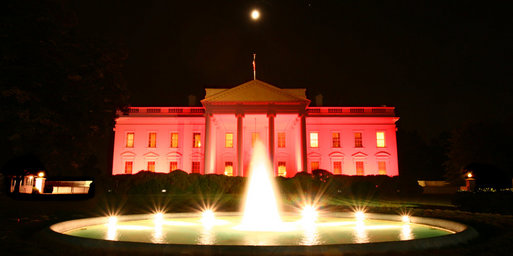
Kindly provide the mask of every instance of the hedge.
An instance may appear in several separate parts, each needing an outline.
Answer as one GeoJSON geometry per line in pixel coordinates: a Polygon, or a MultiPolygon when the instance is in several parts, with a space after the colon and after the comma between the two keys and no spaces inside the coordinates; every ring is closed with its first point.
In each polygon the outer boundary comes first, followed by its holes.
{"type": "MultiPolygon", "coordinates": [[[[161,173],[155,173],[143,171],[133,175],[121,175],[113,176],[107,183],[108,189],[112,192],[122,194],[153,194],[160,193],[183,194],[199,193],[204,194],[243,194],[246,178],[244,177],[232,177],[216,174],[199,175],[201,174],[189,174],[180,170],[176,170],[167,174],[161,173]]],[[[361,196],[370,197],[378,195],[385,195],[398,193],[402,187],[398,177],[390,177],[382,175],[372,176],[356,176],[334,175],[327,171],[323,170],[315,170],[311,173],[301,172],[290,178],[276,177],[276,183],[278,188],[282,194],[295,194],[299,193],[312,194],[320,194],[334,196],[361,196]]]]}

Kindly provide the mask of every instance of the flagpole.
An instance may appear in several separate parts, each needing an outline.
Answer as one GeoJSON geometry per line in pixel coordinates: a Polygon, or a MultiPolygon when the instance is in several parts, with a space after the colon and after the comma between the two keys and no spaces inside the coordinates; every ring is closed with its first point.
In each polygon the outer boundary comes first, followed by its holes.
{"type": "Polygon", "coordinates": [[[253,60],[252,65],[253,63],[253,68],[254,80],[256,80],[256,64],[255,60],[256,56],[256,53],[253,53],[253,60]]]}

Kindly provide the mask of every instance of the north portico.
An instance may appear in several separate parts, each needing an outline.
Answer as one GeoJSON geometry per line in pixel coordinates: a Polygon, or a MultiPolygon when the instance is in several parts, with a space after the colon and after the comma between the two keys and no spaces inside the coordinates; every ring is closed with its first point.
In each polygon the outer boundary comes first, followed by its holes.
{"type": "Polygon", "coordinates": [[[274,167],[274,175],[293,176],[298,172],[325,169],[336,174],[355,175],[383,175],[394,176],[398,175],[395,123],[399,118],[395,116],[393,107],[309,107],[310,100],[306,98],[306,89],[283,89],[259,80],[252,80],[234,87],[225,89],[207,88],[205,97],[201,102],[204,107],[134,107],[118,112],[119,116],[116,120],[116,129],[113,162],[113,174],[132,174],[142,170],[158,172],[168,172],[178,169],[194,173],[246,176],[254,144],[258,139],[265,144],[274,167]]]}
{"type": "Polygon", "coordinates": [[[305,120],[306,108],[311,101],[306,98],[305,89],[282,89],[258,80],[253,80],[229,89],[206,89],[205,99],[201,101],[205,109],[206,120],[205,139],[207,143],[205,149],[205,155],[210,157],[205,158],[205,173],[215,173],[215,169],[222,169],[224,161],[217,163],[217,152],[236,157],[221,157],[225,159],[230,159],[237,163],[234,175],[246,176],[242,170],[247,170],[254,142],[258,139],[265,143],[268,149],[270,158],[277,172],[278,170],[276,163],[281,162],[289,162],[289,169],[305,170],[306,162],[300,159],[306,159],[306,124],[305,120]],[[290,152],[283,147],[276,147],[276,132],[286,132],[289,136],[288,144],[290,148],[299,148],[302,150],[290,152]],[[228,150],[220,143],[216,143],[219,139],[223,140],[222,135],[234,133],[236,146],[233,150],[228,150]]]}

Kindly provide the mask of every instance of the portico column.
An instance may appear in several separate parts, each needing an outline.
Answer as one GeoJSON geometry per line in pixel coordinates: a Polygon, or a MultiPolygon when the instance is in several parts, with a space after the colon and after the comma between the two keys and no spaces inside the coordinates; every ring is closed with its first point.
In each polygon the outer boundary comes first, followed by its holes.
{"type": "Polygon", "coordinates": [[[272,166],[273,174],[277,174],[275,172],[274,158],[275,146],[274,142],[275,140],[275,129],[274,124],[275,124],[274,120],[276,115],[274,112],[269,112],[267,115],[268,119],[269,139],[269,158],[272,166]]]}
{"type": "Polygon", "coordinates": [[[307,151],[306,128],[306,113],[304,113],[300,115],[301,143],[301,155],[302,167],[301,171],[307,171],[307,151]]]}
{"type": "Polygon", "coordinates": [[[236,174],[234,175],[241,176],[243,175],[242,169],[243,171],[243,118],[244,114],[238,113],[237,115],[236,113],[237,123],[237,167],[236,174]]]}
{"type": "Polygon", "coordinates": [[[212,146],[210,142],[211,134],[210,135],[211,129],[211,113],[206,113],[205,116],[205,130],[204,155],[204,159],[205,163],[204,164],[204,174],[208,174],[213,172],[212,163],[212,155],[211,148],[212,146]]]}

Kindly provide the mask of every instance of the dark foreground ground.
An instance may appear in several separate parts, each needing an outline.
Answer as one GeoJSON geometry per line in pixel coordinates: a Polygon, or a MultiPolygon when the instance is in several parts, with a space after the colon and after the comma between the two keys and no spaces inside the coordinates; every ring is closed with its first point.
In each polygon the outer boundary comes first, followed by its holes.
{"type": "MultiPolygon", "coordinates": [[[[116,196],[108,195],[86,200],[49,201],[15,200],[4,195],[0,195],[0,255],[110,255],[101,248],[86,250],[48,241],[42,238],[42,231],[52,224],[61,221],[78,218],[104,216],[109,212],[118,211],[123,214],[138,213],[148,213],[153,209],[165,206],[168,212],[191,211],[201,207],[201,201],[216,201],[222,207],[218,210],[232,211],[238,209],[238,199],[230,196],[219,197],[177,196],[116,196]]],[[[461,211],[452,206],[448,196],[411,196],[384,199],[362,200],[339,198],[331,200],[325,209],[342,210],[349,210],[350,206],[356,204],[366,205],[371,212],[395,213],[406,210],[411,211],[413,215],[448,219],[464,223],[473,227],[480,233],[479,238],[464,245],[434,250],[409,252],[405,253],[387,253],[375,255],[513,255],[513,216],[488,213],[474,213],[461,211]]]]}

